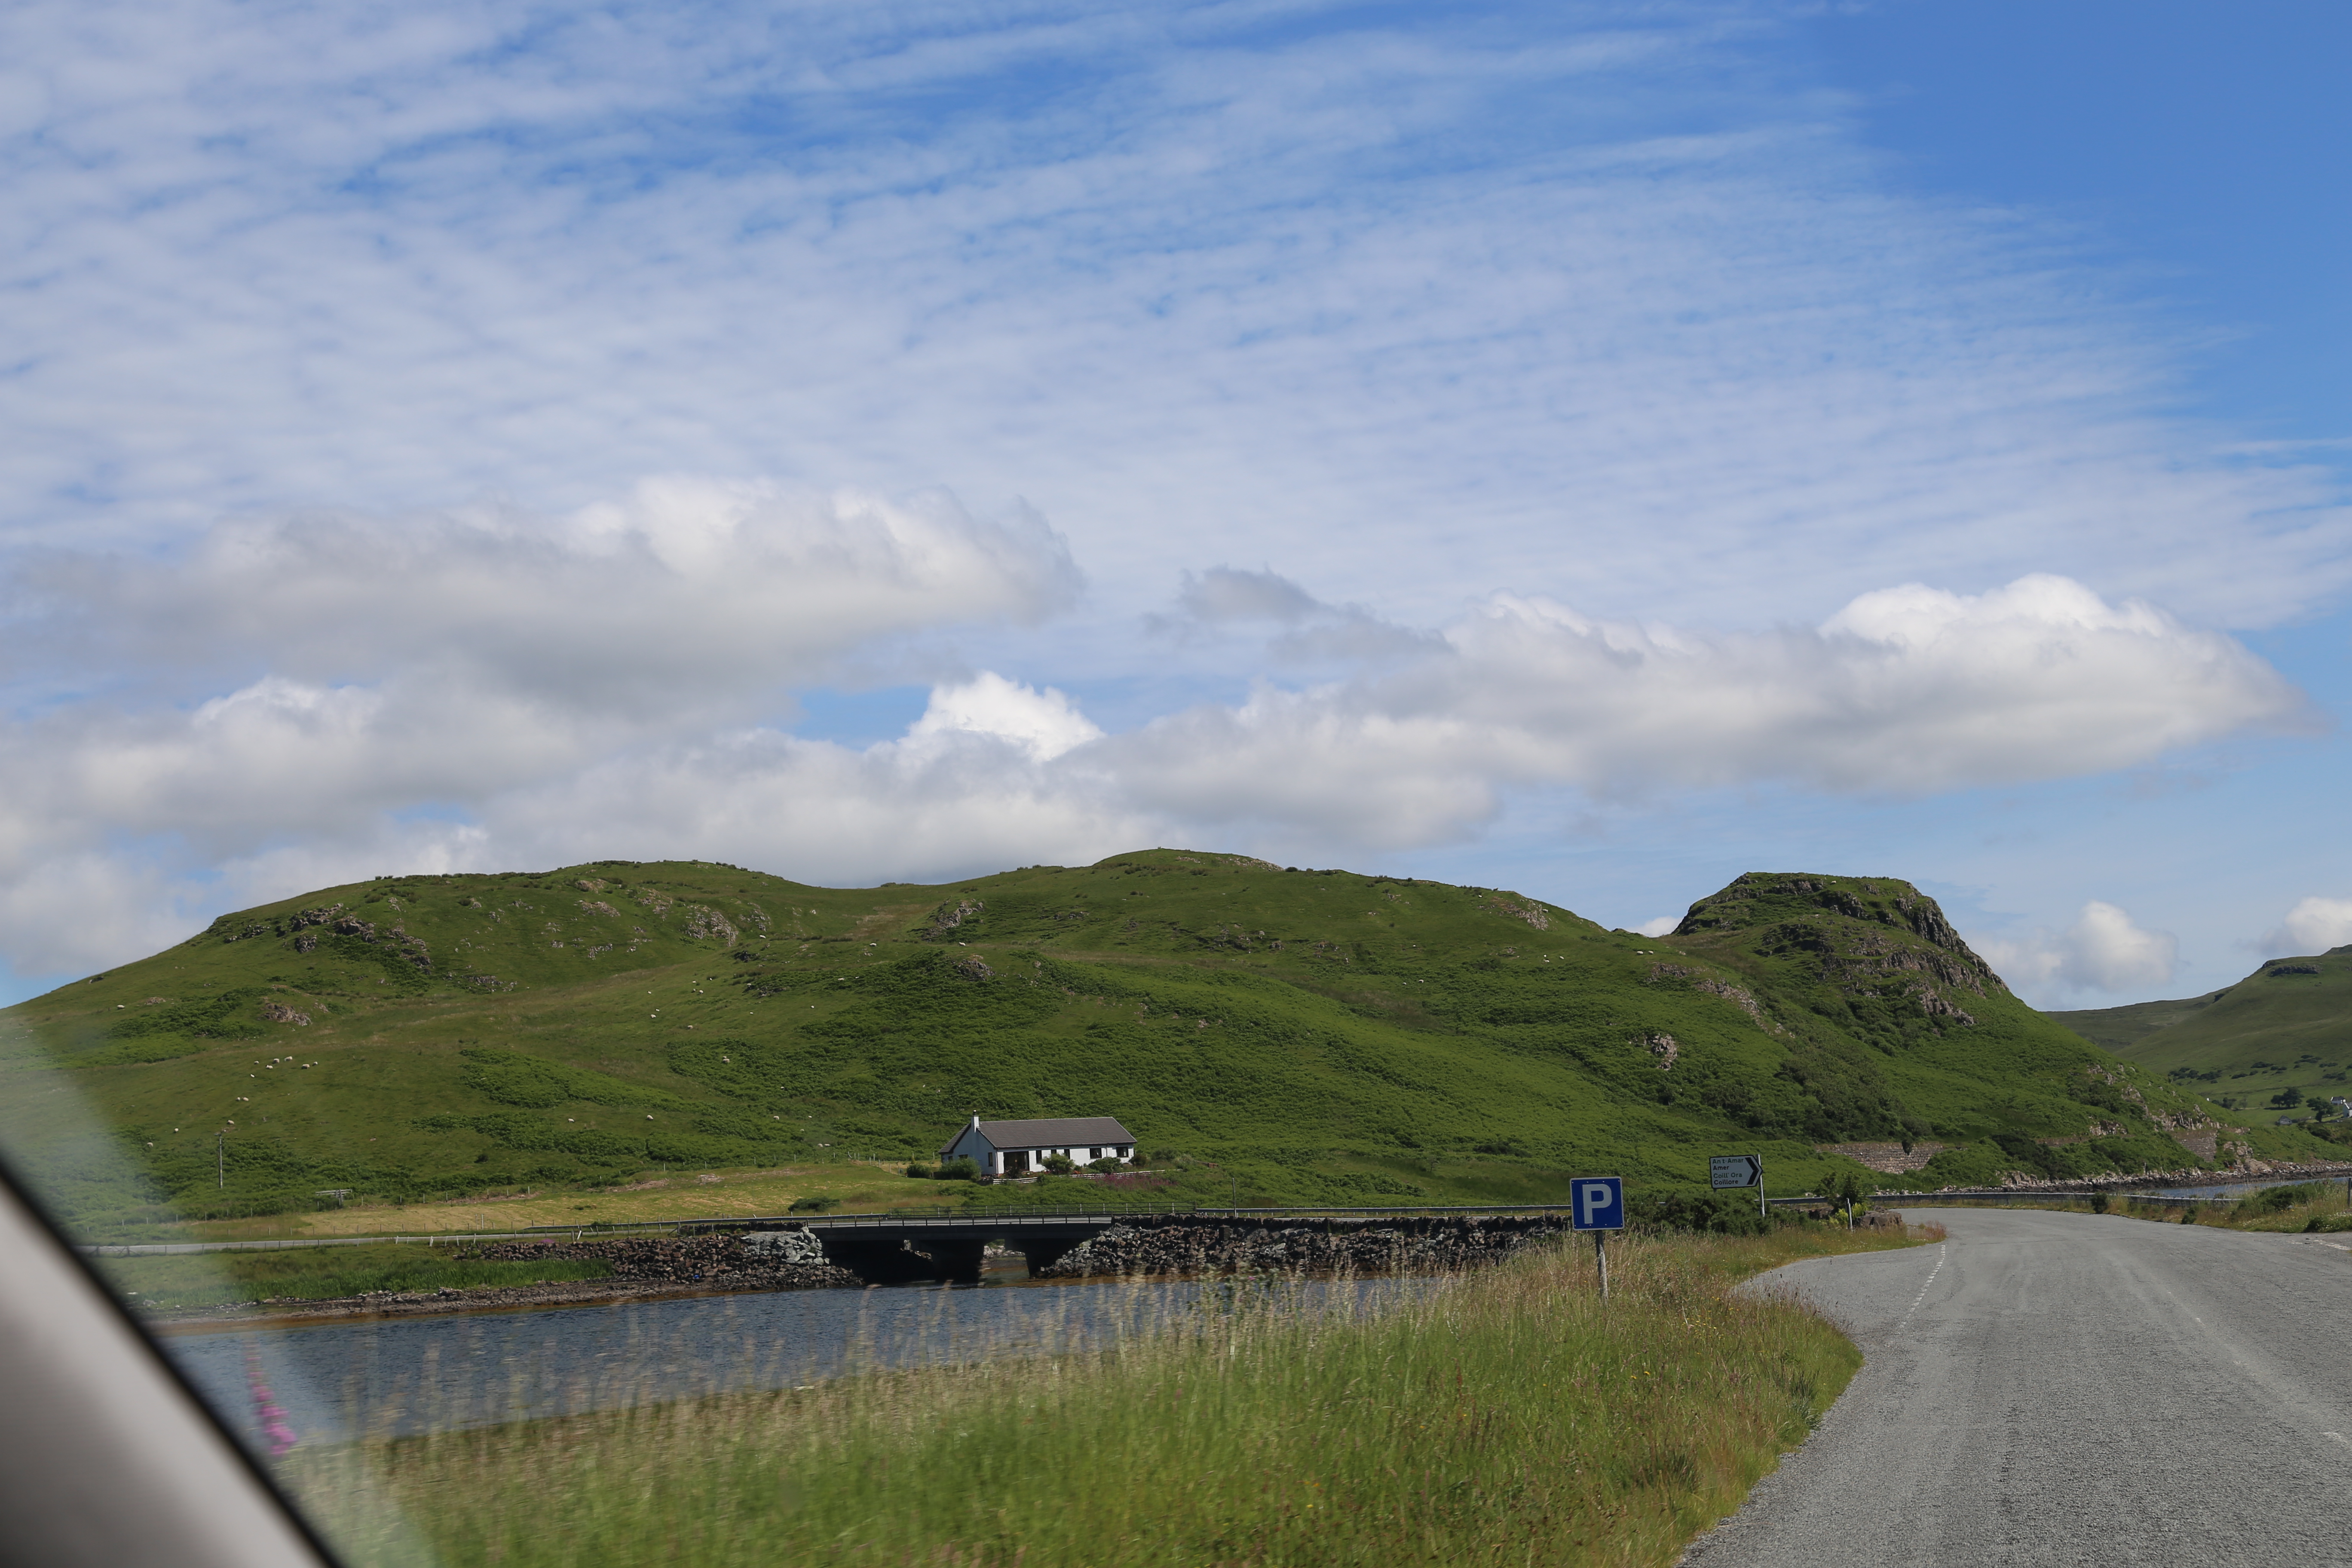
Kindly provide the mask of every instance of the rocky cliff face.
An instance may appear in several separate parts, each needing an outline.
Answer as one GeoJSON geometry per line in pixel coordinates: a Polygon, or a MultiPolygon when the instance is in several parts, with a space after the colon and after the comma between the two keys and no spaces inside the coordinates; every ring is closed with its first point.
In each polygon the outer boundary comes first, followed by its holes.
{"type": "Polygon", "coordinates": [[[1977,1021],[1953,995],[2006,994],[2007,988],[1990,966],[1967,946],[1933,900],[1900,879],[1748,873],[1690,908],[1675,934],[1682,936],[1754,932],[1759,954],[1804,958],[1817,965],[1818,979],[1852,996],[1899,992],[1928,1017],[1967,1026],[1977,1021]]]}
{"type": "Polygon", "coordinates": [[[1693,904],[1675,934],[1686,935],[1724,929],[1756,928],[1784,921],[1802,921],[1824,911],[1906,931],[1948,954],[1955,963],[1998,985],[2000,980],[1953,929],[1934,900],[1902,879],[1752,873],[1744,874],[1718,892],[1693,904]]]}

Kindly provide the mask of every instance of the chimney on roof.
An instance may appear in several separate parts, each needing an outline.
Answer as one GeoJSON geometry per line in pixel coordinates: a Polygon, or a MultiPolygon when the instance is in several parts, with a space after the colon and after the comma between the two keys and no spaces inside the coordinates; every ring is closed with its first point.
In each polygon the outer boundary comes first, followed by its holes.
{"type": "Polygon", "coordinates": [[[976,1113],[971,1115],[970,1126],[973,1129],[977,1129],[980,1124],[980,1119],[976,1113]]]}

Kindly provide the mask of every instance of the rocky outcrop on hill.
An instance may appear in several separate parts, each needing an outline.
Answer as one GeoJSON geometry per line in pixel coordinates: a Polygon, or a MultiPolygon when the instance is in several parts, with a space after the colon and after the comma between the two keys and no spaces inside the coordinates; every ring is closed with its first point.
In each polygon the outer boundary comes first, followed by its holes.
{"type": "Polygon", "coordinates": [[[689,906],[688,917],[682,929],[682,934],[692,941],[716,937],[720,940],[723,946],[732,948],[739,939],[740,931],[719,910],[702,905],[689,906]]]}
{"type": "Polygon", "coordinates": [[[1844,1156],[1884,1174],[1903,1174],[1924,1168],[1935,1156],[1951,1145],[1940,1142],[1917,1142],[1907,1149],[1898,1142],[1864,1142],[1815,1145],[1818,1152],[1844,1156]]]}
{"type": "Polygon", "coordinates": [[[1494,893],[1486,900],[1486,905],[1500,913],[1525,921],[1538,931],[1548,931],[1550,922],[1548,914],[1533,902],[1507,893],[1494,893]]]}
{"type": "Polygon", "coordinates": [[[1784,1030],[1768,1019],[1755,995],[1747,989],[1707,974],[1691,966],[1654,961],[1650,967],[1649,979],[1651,984],[1687,979],[1692,990],[1726,1000],[1744,1012],[1759,1027],[1774,1034],[1786,1034],[1784,1030]]]}
{"type": "Polygon", "coordinates": [[[985,900],[960,900],[942,903],[933,911],[929,931],[924,933],[927,940],[934,940],[961,927],[965,922],[977,917],[985,910],[985,900]]]}
{"type": "Polygon", "coordinates": [[[1202,1223],[1165,1216],[1142,1216],[1111,1226],[1039,1271],[1042,1278],[1144,1275],[1209,1275],[1239,1272],[1378,1273],[1448,1271],[1499,1260],[1538,1237],[1567,1230],[1564,1218],[1414,1219],[1386,1221],[1314,1221],[1263,1226],[1202,1223]]]}
{"type": "Polygon", "coordinates": [[[1693,904],[1675,934],[1688,935],[1737,928],[1758,929],[1779,921],[1784,922],[1783,941],[1792,946],[1816,946],[1826,954],[1843,952],[1852,960],[1876,961],[1858,965],[1878,975],[1898,969],[1929,973],[1950,987],[1985,994],[1985,988],[2006,989],[1990,965],[1971,951],[1930,898],[1899,880],[1788,876],[1748,872],[1713,896],[1693,904]],[[1815,910],[1905,932],[1929,945],[1931,953],[1866,938],[1839,947],[1816,922],[1802,918],[1815,910]]]}
{"type": "Polygon", "coordinates": [[[1761,933],[1757,951],[1764,955],[1801,957],[1818,963],[1818,978],[1849,996],[1900,994],[1931,1018],[1954,1026],[1974,1026],[1977,1018],[1951,997],[1962,992],[1982,998],[2006,990],[1997,974],[1954,931],[1934,900],[1900,881],[1748,874],[1690,908],[1675,934],[1694,935],[1751,930],[1761,933]]]}

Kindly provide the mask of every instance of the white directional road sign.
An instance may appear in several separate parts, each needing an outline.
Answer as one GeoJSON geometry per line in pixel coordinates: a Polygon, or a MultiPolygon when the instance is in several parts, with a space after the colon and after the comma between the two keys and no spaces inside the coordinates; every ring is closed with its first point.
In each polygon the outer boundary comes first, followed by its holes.
{"type": "Polygon", "coordinates": [[[1711,1186],[1717,1189],[1759,1186],[1762,1164],[1760,1158],[1753,1154],[1710,1157],[1711,1186]]]}

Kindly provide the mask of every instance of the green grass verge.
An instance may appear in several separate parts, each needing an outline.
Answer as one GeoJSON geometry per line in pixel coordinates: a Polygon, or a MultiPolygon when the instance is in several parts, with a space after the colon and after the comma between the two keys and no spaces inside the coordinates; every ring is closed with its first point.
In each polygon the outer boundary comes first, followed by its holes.
{"type": "Polygon", "coordinates": [[[362,1500],[389,1500],[443,1562],[552,1564],[987,1563],[1156,1568],[1192,1563],[1669,1563],[1685,1541],[1735,1506],[1840,1394],[1862,1357],[1830,1323],[1791,1302],[1734,1294],[1735,1281],[1801,1257],[1905,1245],[1901,1238],[1792,1225],[1759,1237],[1627,1238],[1612,1248],[1612,1300],[1597,1299],[1590,1250],[1555,1250],[1442,1283],[1430,1292],[1360,1316],[1306,1315],[1261,1305],[1247,1289],[1110,1351],[848,1378],[810,1389],[708,1399],[294,1456],[286,1470],[356,1565],[404,1562],[398,1536],[362,1500]]]}
{"type": "Polygon", "coordinates": [[[292,1249],[97,1258],[102,1272],[139,1307],[164,1310],[239,1303],[267,1299],[328,1300],[379,1291],[408,1292],[604,1278],[610,1268],[601,1261],[496,1262],[458,1257],[451,1248],[391,1243],[292,1249]]]}

